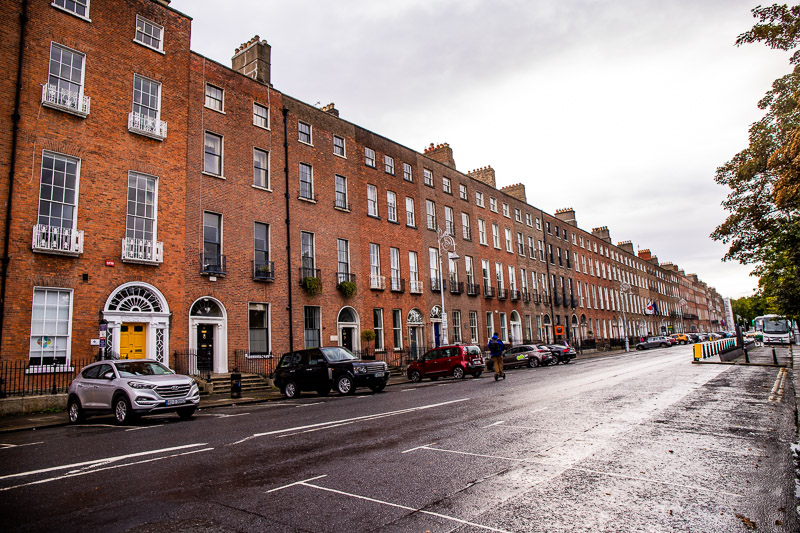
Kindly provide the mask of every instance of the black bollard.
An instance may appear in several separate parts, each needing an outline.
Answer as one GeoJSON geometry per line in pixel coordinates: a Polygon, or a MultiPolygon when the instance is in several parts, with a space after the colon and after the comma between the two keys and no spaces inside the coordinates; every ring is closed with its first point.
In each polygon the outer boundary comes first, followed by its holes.
{"type": "Polygon", "coordinates": [[[772,351],[772,353],[774,364],[778,365],[778,361],[775,348],[773,346],[772,351]]]}
{"type": "Polygon", "coordinates": [[[746,362],[748,365],[750,362],[749,355],[746,347],[743,348],[743,349],[746,362]]]}

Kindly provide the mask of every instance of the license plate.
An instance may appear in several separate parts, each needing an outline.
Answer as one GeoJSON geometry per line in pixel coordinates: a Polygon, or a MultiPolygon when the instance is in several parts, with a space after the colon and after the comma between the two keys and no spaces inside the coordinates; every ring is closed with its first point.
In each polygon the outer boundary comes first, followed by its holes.
{"type": "Polygon", "coordinates": [[[472,361],[473,365],[478,365],[482,364],[482,361],[478,359],[476,359],[472,361]]]}
{"type": "Polygon", "coordinates": [[[166,400],[166,404],[167,406],[174,405],[182,404],[186,402],[186,400],[184,399],[173,399],[171,400],[166,400]]]}
{"type": "Polygon", "coordinates": [[[375,372],[375,377],[377,378],[382,377],[384,376],[384,372],[377,372],[376,374],[375,372]]]}

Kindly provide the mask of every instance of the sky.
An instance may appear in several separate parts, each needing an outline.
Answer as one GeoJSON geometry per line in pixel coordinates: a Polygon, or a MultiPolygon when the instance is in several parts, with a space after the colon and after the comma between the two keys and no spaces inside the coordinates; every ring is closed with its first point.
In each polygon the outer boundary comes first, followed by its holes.
{"type": "Polygon", "coordinates": [[[490,164],[495,169],[498,187],[519,183],[526,185],[528,203],[551,213],[564,206],[574,208],[582,230],[607,225],[614,243],[630,240],[636,249],[649,249],[662,263],[670,262],[699,277],[726,297],[736,298],[752,294],[758,283],[749,266],[720,261],[728,247],[708,237],[727,215],[721,205],[729,190],[714,183],[715,170],[747,146],[749,126],[764,115],[757,105],[774,80],[790,71],[789,54],[757,44],[734,47],[735,37],[753,27],[755,0],[395,0],[292,0],[172,0],[170,6],[192,17],[192,51],[229,66],[235,47],[257,35],[271,44],[271,81],[276,89],[312,105],[334,103],[344,119],[420,152],[431,143],[450,143],[458,170],[465,173],[490,164]]]}

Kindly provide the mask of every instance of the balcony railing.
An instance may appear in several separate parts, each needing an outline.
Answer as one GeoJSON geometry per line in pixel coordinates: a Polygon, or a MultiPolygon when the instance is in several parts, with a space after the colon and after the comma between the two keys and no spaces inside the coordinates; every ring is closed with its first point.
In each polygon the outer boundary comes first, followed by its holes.
{"type": "Polygon", "coordinates": [[[476,296],[480,295],[480,286],[476,284],[468,283],[466,289],[467,295],[470,296],[476,296]]]}
{"type": "Polygon", "coordinates": [[[401,293],[405,292],[405,279],[400,278],[392,276],[390,279],[390,288],[391,292],[396,292],[401,293]]]}
{"type": "Polygon", "coordinates": [[[451,280],[450,283],[450,293],[453,294],[462,294],[463,292],[464,283],[451,280]]]}
{"type": "Polygon", "coordinates": [[[549,305],[551,302],[551,296],[548,294],[544,294],[542,298],[542,302],[547,305],[549,305]]]}
{"type": "Polygon", "coordinates": [[[381,275],[370,275],[370,289],[375,290],[385,290],[385,276],[381,275]]]}
{"type": "Polygon", "coordinates": [[[320,273],[320,269],[313,268],[308,266],[299,268],[299,281],[302,286],[303,282],[303,279],[307,277],[319,278],[321,279],[320,273]]]}
{"type": "Polygon", "coordinates": [[[150,264],[159,264],[163,262],[163,243],[150,240],[131,238],[122,238],[122,252],[121,254],[123,262],[150,264]]]}
{"type": "Polygon", "coordinates": [[[166,138],[167,134],[167,122],[138,113],[134,112],[130,112],[128,118],[128,131],[139,134],[158,140],[162,140],[166,138]]]}
{"type": "Polygon", "coordinates": [[[446,281],[442,280],[438,278],[431,278],[431,291],[435,292],[439,292],[442,290],[446,290],[446,285],[447,287],[446,281]]]}
{"type": "Polygon", "coordinates": [[[60,89],[56,86],[48,84],[42,86],[42,105],[48,107],[64,111],[84,118],[88,116],[90,112],[90,97],[83,95],[82,92],[75,92],[64,89],[60,89]]]}
{"type": "Polygon", "coordinates": [[[227,274],[226,261],[226,256],[219,254],[209,254],[201,253],[201,257],[202,267],[201,274],[214,276],[218,275],[223,276],[227,274]]]}
{"type": "Polygon", "coordinates": [[[528,291],[523,289],[522,294],[522,299],[524,303],[527,303],[531,301],[531,295],[528,291]]]}
{"type": "Polygon", "coordinates": [[[273,282],[275,279],[274,261],[252,261],[253,269],[253,280],[260,281],[273,282]]]}
{"type": "Polygon", "coordinates": [[[484,288],[484,294],[485,298],[494,298],[495,296],[495,288],[490,285],[485,285],[484,288]]]}
{"type": "Polygon", "coordinates": [[[541,304],[542,300],[541,295],[537,292],[539,291],[533,291],[532,294],[532,301],[536,304],[541,304]]]}
{"type": "Polygon", "coordinates": [[[423,282],[419,280],[410,280],[410,285],[409,292],[413,294],[422,294],[423,292],[423,282]]]}
{"type": "Polygon", "coordinates": [[[518,301],[520,298],[520,291],[516,289],[511,289],[510,292],[510,300],[514,301],[518,301]]]}
{"type": "Polygon", "coordinates": [[[83,253],[84,233],[82,230],[76,230],[54,226],[38,224],[33,226],[32,250],[39,252],[77,256],[83,253]]]}
{"type": "Polygon", "coordinates": [[[348,282],[356,283],[356,275],[348,272],[336,272],[337,279],[337,283],[348,282]]]}
{"type": "Polygon", "coordinates": [[[506,300],[508,297],[508,290],[503,288],[498,288],[497,295],[498,300],[506,300]]]}

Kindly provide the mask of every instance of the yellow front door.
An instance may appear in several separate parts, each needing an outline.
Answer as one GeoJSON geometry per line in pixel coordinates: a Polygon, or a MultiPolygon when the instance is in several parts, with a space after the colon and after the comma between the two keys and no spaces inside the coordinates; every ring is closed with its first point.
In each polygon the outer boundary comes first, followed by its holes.
{"type": "Polygon", "coordinates": [[[128,324],[122,324],[120,331],[120,358],[125,359],[140,359],[146,357],[145,347],[146,343],[146,332],[144,324],[139,324],[132,323],[128,324]]]}

